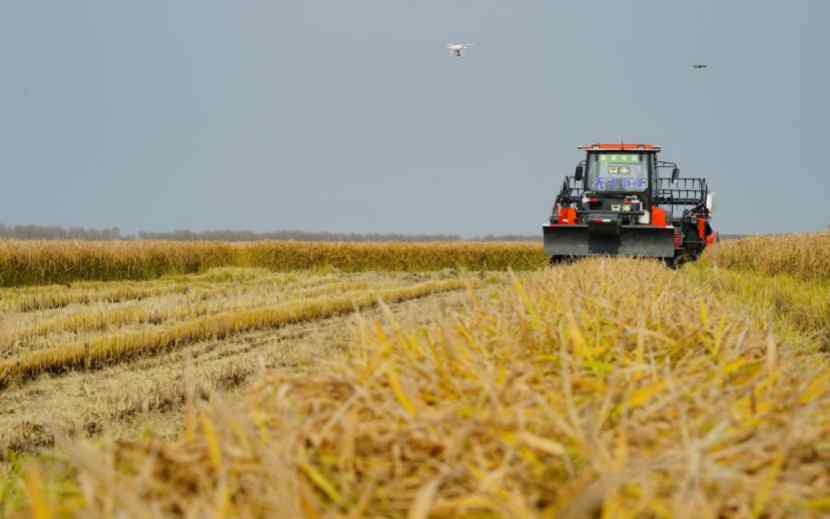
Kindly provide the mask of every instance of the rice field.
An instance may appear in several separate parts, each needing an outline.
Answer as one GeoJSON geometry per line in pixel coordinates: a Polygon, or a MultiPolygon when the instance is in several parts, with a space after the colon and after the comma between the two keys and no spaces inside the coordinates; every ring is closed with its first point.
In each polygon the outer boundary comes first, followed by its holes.
{"type": "Polygon", "coordinates": [[[10,311],[4,313],[0,335],[0,388],[49,372],[94,368],[152,354],[208,339],[221,339],[232,335],[336,316],[376,305],[379,300],[392,303],[463,288],[475,280],[453,275],[348,274],[274,273],[262,269],[220,268],[184,280],[180,277],[168,277],[136,287],[134,283],[99,283],[68,290],[69,294],[55,298],[53,289],[4,289],[0,298],[10,311]]]}
{"type": "Polygon", "coordinates": [[[33,285],[68,284],[80,281],[150,280],[166,275],[201,273],[215,267],[236,267],[263,268],[278,272],[289,272],[301,270],[334,269],[343,272],[393,271],[399,272],[432,271],[448,269],[483,270],[524,270],[541,268],[546,263],[539,243],[507,242],[424,242],[420,243],[398,242],[385,243],[268,241],[243,243],[137,241],[77,242],[0,240],[0,287],[15,287],[33,285]]]}
{"type": "Polygon", "coordinates": [[[752,272],[774,276],[781,274],[799,277],[803,279],[827,279],[830,275],[830,231],[816,233],[793,234],[780,236],[762,236],[745,238],[726,242],[715,248],[706,256],[709,263],[714,266],[752,272]]]}
{"type": "MultiPolygon", "coordinates": [[[[317,263],[314,269],[281,269],[260,256],[258,267],[225,267],[162,275],[146,281],[73,282],[71,286],[20,286],[0,290],[0,397],[39,399],[50,387],[78,393],[72,405],[82,408],[99,387],[112,389],[98,411],[114,420],[150,413],[155,421],[138,433],[134,421],[115,434],[69,433],[37,429],[34,418],[18,421],[6,441],[6,480],[0,484],[0,514],[45,517],[484,517],[689,517],[828,517],[830,503],[830,270],[822,270],[830,257],[826,234],[754,239],[720,242],[701,261],[674,272],[654,262],[598,258],[553,268],[532,268],[529,261],[506,273],[510,262],[451,270],[422,266],[412,257],[375,272],[317,263]],[[140,394],[120,396],[108,382],[145,388],[140,394]],[[166,374],[150,382],[133,380],[147,366],[166,374]]],[[[10,425],[20,410],[0,419],[10,425]]]]}

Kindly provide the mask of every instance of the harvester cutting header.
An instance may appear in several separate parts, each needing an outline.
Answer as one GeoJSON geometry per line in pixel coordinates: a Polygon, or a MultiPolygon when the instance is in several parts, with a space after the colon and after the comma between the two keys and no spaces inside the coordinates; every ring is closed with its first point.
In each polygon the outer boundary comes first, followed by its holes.
{"type": "Polygon", "coordinates": [[[567,259],[596,255],[605,255],[661,258],[672,266],[697,258],[707,246],[717,240],[717,234],[711,229],[710,220],[713,209],[713,197],[704,178],[681,178],[677,163],[658,160],[660,146],[649,144],[592,144],[579,147],[586,152],[586,158],[577,165],[574,175],[566,177],[561,190],[555,201],[550,223],[543,227],[545,253],[554,263],[567,259]],[[661,177],[659,172],[671,169],[671,176],[661,177]]]}

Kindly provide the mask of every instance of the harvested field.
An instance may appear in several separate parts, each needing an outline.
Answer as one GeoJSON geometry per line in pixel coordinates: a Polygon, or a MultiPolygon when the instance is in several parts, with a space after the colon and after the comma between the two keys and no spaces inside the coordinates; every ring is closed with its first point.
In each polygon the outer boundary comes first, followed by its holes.
{"type": "Polygon", "coordinates": [[[338,292],[335,296],[308,297],[301,293],[296,295],[297,300],[285,302],[277,300],[270,304],[267,298],[253,298],[246,300],[243,308],[229,310],[221,306],[200,305],[167,315],[141,309],[124,312],[107,312],[80,319],[70,318],[66,328],[60,319],[20,332],[10,334],[17,355],[0,363],[0,387],[16,382],[20,382],[46,372],[59,373],[73,369],[96,369],[104,366],[159,353],[212,338],[220,339],[246,332],[273,328],[337,316],[375,305],[379,299],[391,302],[398,302],[463,288],[465,284],[457,279],[358,291],[348,291],[342,286],[331,287],[338,292]],[[25,338],[27,334],[45,339],[47,346],[33,351],[25,345],[18,346],[21,336],[25,338]],[[128,331],[104,334],[88,333],[79,334],[74,332],[115,328],[132,323],[128,331]],[[71,339],[61,342],[50,340],[51,332],[62,333],[69,331],[71,339]]]}
{"type": "MultiPolygon", "coordinates": [[[[116,437],[131,436],[149,428],[157,435],[170,436],[181,426],[179,412],[189,393],[191,398],[207,398],[214,391],[234,391],[256,373],[266,369],[278,368],[293,371],[304,371],[340,356],[347,345],[355,326],[353,313],[254,331],[240,331],[222,338],[212,337],[152,355],[134,356],[98,366],[45,374],[36,378],[17,380],[0,392],[0,460],[52,446],[55,432],[73,435],[97,436],[102,433],[116,437]]],[[[398,320],[425,323],[462,302],[463,294],[456,291],[426,296],[392,305],[391,310],[398,320]]],[[[379,284],[415,286],[430,276],[410,275],[359,275],[343,275],[356,284],[373,281],[379,284]]],[[[294,278],[300,285],[321,290],[327,286],[340,287],[345,283],[325,275],[294,278]]],[[[99,333],[75,332],[69,340],[78,342],[80,337],[107,337],[99,333]]],[[[365,308],[364,316],[381,317],[377,309],[365,308]]],[[[162,324],[131,327],[135,330],[162,328],[162,324]]],[[[274,292],[273,300],[288,297],[287,292],[274,292]]],[[[47,343],[40,341],[34,351],[42,351],[47,343]]],[[[259,280],[267,284],[273,277],[268,274],[259,280]]],[[[108,334],[121,334],[115,326],[108,334]]],[[[64,335],[49,335],[53,340],[64,335]]],[[[149,300],[145,304],[160,304],[149,300]]]]}
{"type": "MultiPolygon", "coordinates": [[[[770,270],[727,259],[737,241],[716,245],[702,262],[673,271],[650,261],[596,259],[531,272],[461,274],[457,271],[364,273],[224,269],[147,281],[65,287],[79,298],[64,305],[49,304],[62,290],[51,286],[42,306],[31,305],[35,287],[9,289],[11,319],[0,334],[6,387],[0,391],[0,408],[15,410],[0,417],[9,477],[0,487],[7,513],[101,517],[122,513],[137,517],[827,517],[830,504],[830,278],[805,274],[804,262],[770,270]],[[17,453],[49,448],[30,462],[20,461],[17,453]],[[149,295],[108,299],[98,293],[128,293],[149,295]],[[46,428],[49,409],[59,427],[46,428]],[[389,307],[373,304],[380,295],[389,307]]],[[[793,251],[791,242],[769,242],[793,251]]]]}

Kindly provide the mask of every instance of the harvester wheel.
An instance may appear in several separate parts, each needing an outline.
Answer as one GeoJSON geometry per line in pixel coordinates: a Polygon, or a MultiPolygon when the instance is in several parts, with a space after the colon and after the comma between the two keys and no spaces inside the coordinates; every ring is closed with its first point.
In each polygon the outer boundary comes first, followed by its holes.
{"type": "Polygon", "coordinates": [[[549,261],[550,266],[565,265],[571,264],[577,259],[572,256],[559,255],[555,255],[550,258],[550,263],[549,261]]]}

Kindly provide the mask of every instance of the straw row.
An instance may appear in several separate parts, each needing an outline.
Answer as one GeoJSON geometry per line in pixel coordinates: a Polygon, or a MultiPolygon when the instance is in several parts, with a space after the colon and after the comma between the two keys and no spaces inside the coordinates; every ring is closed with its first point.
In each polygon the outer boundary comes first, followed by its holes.
{"type": "Polygon", "coordinates": [[[16,345],[20,346],[34,339],[60,334],[73,334],[111,330],[130,325],[162,325],[174,321],[187,320],[234,310],[240,310],[272,305],[294,299],[320,298],[329,294],[350,295],[369,289],[369,284],[365,281],[354,281],[350,282],[336,282],[304,289],[300,288],[276,291],[273,286],[250,287],[246,290],[232,289],[208,293],[211,297],[205,300],[200,294],[199,298],[167,301],[165,305],[136,305],[85,311],[55,317],[35,324],[29,327],[18,328],[9,333],[0,335],[0,357],[3,349],[16,345]]]}
{"type": "Polygon", "coordinates": [[[29,312],[62,308],[73,304],[86,305],[96,303],[117,303],[129,301],[137,301],[166,295],[187,294],[201,291],[206,292],[216,289],[216,285],[232,283],[243,285],[254,283],[260,284],[267,279],[288,283],[297,278],[295,274],[288,273],[274,274],[264,269],[240,268],[212,268],[201,274],[166,276],[150,282],[142,281],[88,281],[64,285],[30,286],[0,289],[0,309],[8,311],[29,312]]]}
{"type": "Polygon", "coordinates": [[[208,339],[221,340],[243,333],[331,317],[375,305],[378,301],[397,302],[423,297],[431,294],[460,289],[466,285],[462,280],[449,280],[423,283],[407,287],[365,292],[337,297],[326,297],[262,308],[229,311],[185,321],[161,330],[149,330],[96,337],[84,342],[61,344],[47,350],[37,351],[0,363],[0,386],[4,386],[10,382],[28,379],[45,372],[61,372],[72,369],[93,369],[148,355],[157,354],[208,339]]]}

